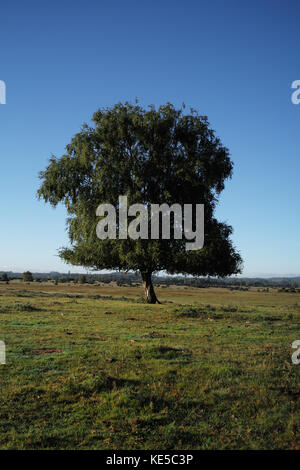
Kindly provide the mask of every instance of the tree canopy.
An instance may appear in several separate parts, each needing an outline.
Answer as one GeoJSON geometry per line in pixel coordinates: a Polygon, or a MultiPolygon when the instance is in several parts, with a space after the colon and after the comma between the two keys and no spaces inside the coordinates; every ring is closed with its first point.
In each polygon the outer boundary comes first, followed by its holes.
{"type": "Polygon", "coordinates": [[[32,282],[33,280],[33,276],[31,272],[29,271],[27,271],[23,273],[22,278],[24,282],[32,282]]]}
{"type": "Polygon", "coordinates": [[[9,280],[7,273],[6,274],[5,272],[1,274],[0,280],[6,282],[10,281],[9,280]]]}
{"type": "Polygon", "coordinates": [[[59,253],[62,259],[71,264],[97,270],[108,269],[141,271],[149,303],[157,301],[151,280],[151,273],[162,270],[172,274],[181,273],[196,275],[226,276],[241,272],[241,257],[234,247],[230,238],[232,227],[214,218],[214,211],[226,179],[232,176],[233,165],[228,150],[216,136],[205,116],[201,116],[195,111],[185,112],[184,107],[177,109],[169,103],[156,109],[153,105],[145,109],[137,103],[133,104],[127,102],[117,104],[112,107],[98,110],[92,118],[93,125],[85,124],[66,147],[66,153],[59,158],[52,156],[46,169],[40,173],[41,185],[37,195],[55,207],[60,201],[65,204],[68,214],[67,224],[70,246],[60,249],[59,253]],[[205,238],[203,249],[188,252],[185,247],[185,240],[146,239],[110,239],[100,240],[96,235],[96,227],[99,219],[96,215],[96,210],[100,203],[109,203],[118,208],[119,195],[126,195],[129,204],[142,203],[147,207],[151,204],[204,204],[205,238]]]}

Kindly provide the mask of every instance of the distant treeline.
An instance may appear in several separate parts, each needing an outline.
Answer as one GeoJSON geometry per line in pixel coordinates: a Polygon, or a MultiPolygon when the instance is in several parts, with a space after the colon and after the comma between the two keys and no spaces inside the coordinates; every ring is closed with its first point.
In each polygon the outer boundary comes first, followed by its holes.
{"type": "MultiPolygon", "coordinates": [[[[176,276],[153,276],[154,283],[163,286],[175,285],[182,286],[202,288],[209,287],[223,287],[241,290],[245,290],[249,287],[268,288],[272,288],[295,289],[300,288],[300,277],[288,278],[281,277],[267,278],[231,278],[233,277],[224,278],[176,276]]],[[[101,274],[97,274],[61,273],[57,272],[43,273],[31,273],[27,270],[26,274],[32,274],[32,278],[34,282],[53,281],[56,283],[65,283],[70,282],[95,284],[96,282],[107,283],[115,282],[119,285],[130,286],[141,283],[141,277],[139,273],[126,273],[116,272],[101,274]]],[[[0,280],[18,280],[16,279],[30,280],[30,276],[24,277],[24,273],[19,273],[0,271],[0,280]]]]}

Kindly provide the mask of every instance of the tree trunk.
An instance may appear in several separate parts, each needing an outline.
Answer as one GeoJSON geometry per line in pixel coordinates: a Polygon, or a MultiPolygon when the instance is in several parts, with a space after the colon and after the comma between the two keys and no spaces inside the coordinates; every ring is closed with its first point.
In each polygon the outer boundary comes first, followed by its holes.
{"type": "Polygon", "coordinates": [[[152,273],[150,272],[141,272],[142,280],[145,293],[145,298],[146,302],[151,304],[160,303],[157,298],[153,287],[152,280],[152,273]]]}

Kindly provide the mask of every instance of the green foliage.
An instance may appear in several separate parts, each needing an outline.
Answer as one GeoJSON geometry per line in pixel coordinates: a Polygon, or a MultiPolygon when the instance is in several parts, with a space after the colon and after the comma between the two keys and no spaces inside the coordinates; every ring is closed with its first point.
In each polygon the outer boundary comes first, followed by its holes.
{"type": "Polygon", "coordinates": [[[229,152],[215,135],[206,118],[191,110],[190,114],[184,114],[183,109],[176,109],[170,104],[146,110],[137,104],[120,103],[111,108],[101,109],[94,114],[92,127],[85,125],[66,148],[67,153],[60,158],[52,157],[46,170],[40,173],[41,183],[38,195],[54,207],[61,202],[65,203],[69,216],[67,223],[71,247],[60,250],[60,256],[69,263],[96,269],[111,269],[132,270],[150,273],[160,270],[165,270],[170,273],[187,273],[195,275],[210,275],[223,276],[240,272],[242,260],[230,241],[231,227],[214,219],[214,210],[226,179],[231,177],[233,165],[229,157],[229,152]],[[102,203],[110,203],[117,208],[119,195],[127,195],[129,204],[142,203],[148,207],[151,203],[184,204],[204,203],[205,207],[205,241],[203,249],[196,251],[185,251],[185,240],[109,240],[99,240],[96,236],[96,208],[102,203]]]}
{"type": "Polygon", "coordinates": [[[84,274],[80,274],[78,277],[78,283],[81,284],[85,284],[86,282],[86,276],[84,274]]]}
{"type": "Polygon", "coordinates": [[[33,282],[33,276],[31,272],[29,271],[27,271],[23,273],[22,278],[24,282],[33,282]]]}
{"type": "Polygon", "coordinates": [[[7,273],[2,273],[0,279],[0,281],[7,282],[9,281],[9,279],[7,275],[7,273]]]}

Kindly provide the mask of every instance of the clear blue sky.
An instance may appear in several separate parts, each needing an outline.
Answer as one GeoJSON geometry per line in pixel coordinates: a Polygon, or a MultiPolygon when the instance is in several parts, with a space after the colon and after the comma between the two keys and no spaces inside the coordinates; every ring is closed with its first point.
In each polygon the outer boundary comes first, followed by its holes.
{"type": "Polygon", "coordinates": [[[54,210],[37,200],[38,172],[44,168],[50,155],[62,156],[66,145],[84,122],[88,122],[97,108],[137,97],[142,105],[171,102],[178,106],[183,102],[207,116],[222,141],[230,150],[235,166],[233,179],[227,182],[216,215],[234,226],[233,240],[244,259],[244,275],[265,274],[300,274],[300,184],[300,106],[291,103],[291,83],[300,78],[299,54],[300,14],[299,2],[292,0],[226,1],[222,0],[198,1],[188,0],[108,1],[1,1],[0,56],[0,78],[7,84],[7,105],[0,105],[0,210],[1,220],[0,243],[0,270],[77,270],[62,263],[57,256],[57,248],[67,244],[64,207],[54,210]]]}

